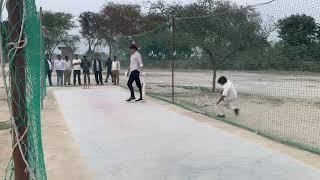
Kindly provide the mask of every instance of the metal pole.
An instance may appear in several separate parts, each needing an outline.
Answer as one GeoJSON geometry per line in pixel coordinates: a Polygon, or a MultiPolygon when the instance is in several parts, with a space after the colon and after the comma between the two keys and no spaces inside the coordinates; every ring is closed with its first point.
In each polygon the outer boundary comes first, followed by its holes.
{"type": "MultiPolygon", "coordinates": [[[[24,50],[20,49],[16,51],[16,55],[13,57],[12,65],[10,70],[11,76],[12,105],[12,112],[14,123],[17,125],[13,128],[18,128],[17,131],[20,134],[16,134],[16,131],[13,131],[14,143],[13,155],[15,176],[15,180],[29,180],[29,173],[27,170],[26,164],[23,159],[27,159],[26,155],[27,141],[27,134],[25,134],[27,127],[28,122],[27,117],[25,106],[26,99],[25,94],[26,77],[25,72],[25,67],[24,50]],[[15,144],[23,142],[23,145],[19,147],[19,146],[15,144]],[[17,137],[22,140],[17,143],[17,137]],[[24,133],[25,135],[21,137],[24,133]]],[[[8,0],[7,4],[8,16],[8,32],[11,33],[9,38],[11,42],[16,42],[19,38],[22,25],[23,9],[23,0],[8,0]]],[[[23,42],[19,42],[16,46],[22,46],[23,42]]],[[[25,39],[22,37],[22,41],[25,39]]],[[[15,48],[11,46],[10,48],[15,48]]]]}
{"type": "Polygon", "coordinates": [[[175,65],[176,49],[176,28],[175,19],[173,16],[172,21],[172,60],[171,64],[172,74],[172,103],[175,104],[175,92],[174,87],[175,83],[174,81],[175,73],[174,75],[175,69],[175,65]]]}
{"type": "MultiPolygon", "coordinates": [[[[44,85],[43,82],[43,78],[45,78],[44,76],[43,59],[43,53],[42,55],[43,51],[42,36],[40,35],[40,43],[39,41],[40,47],[40,55],[39,53],[40,61],[40,88],[41,104],[41,108],[43,111],[44,103],[43,105],[44,100],[43,85],[44,85]]],[[[42,7],[40,7],[39,17],[40,27],[40,33],[41,35],[42,33],[42,7]]]]}

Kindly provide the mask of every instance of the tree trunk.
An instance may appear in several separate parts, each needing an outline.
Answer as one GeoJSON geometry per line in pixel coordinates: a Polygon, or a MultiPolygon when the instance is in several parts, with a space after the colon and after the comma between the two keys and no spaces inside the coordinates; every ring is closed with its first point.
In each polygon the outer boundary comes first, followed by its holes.
{"type": "Polygon", "coordinates": [[[89,45],[88,50],[89,55],[92,51],[92,45],[90,40],[88,40],[88,47],[89,45]]]}
{"type": "Polygon", "coordinates": [[[112,60],[112,45],[113,44],[109,43],[109,56],[112,60]]]}
{"type": "Polygon", "coordinates": [[[214,53],[209,49],[204,49],[207,53],[209,56],[210,60],[212,64],[213,75],[212,80],[212,92],[215,92],[216,88],[216,84],[217,70],[216,59],[214,57],[214,53]]]}

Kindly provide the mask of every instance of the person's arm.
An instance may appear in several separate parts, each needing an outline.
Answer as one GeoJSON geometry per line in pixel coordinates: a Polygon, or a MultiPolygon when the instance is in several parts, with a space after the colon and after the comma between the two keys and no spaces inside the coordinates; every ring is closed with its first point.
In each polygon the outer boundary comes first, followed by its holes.
{"type": "Polygon", "coordinates": [[[217,103],[217,105],[221,103],[223,100],[224,102],[225,96],[222,95],[217,103]]]}
{"type": "Polygon", "coordinates": [[[73,65],[81,65],[81,61],[79,62],[75,62],[75,59],[73,62],[73,65]]]}
{"type": "Polygon", "coordinates": [[[144,66],[142,61],[142,57],[139,53],[137,57],[137,58],[139,65],[140,70],[143,72],[144,68],[144,66]]]}
{"type": "Polygon", "coordinates": [[[224,100],[227,95],[228,91],[228,87],[224,86],[223,89],[222,94],[218,102],[217,101],[217,105],[221,103],[223,100],[224,102],[224,100]]]}
{"type": "Polygon", "coordinates": [[[118,61],[118,69],[120,72],[120,61],[118,61]]]}

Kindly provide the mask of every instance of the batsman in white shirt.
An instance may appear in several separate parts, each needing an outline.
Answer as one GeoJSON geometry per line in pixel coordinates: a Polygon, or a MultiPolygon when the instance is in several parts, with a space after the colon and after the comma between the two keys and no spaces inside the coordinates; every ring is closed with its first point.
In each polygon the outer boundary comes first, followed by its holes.
{"type": "Polygon", "coordinates": [[[127,101],[129,102],[134,100],[137,102],[143,101],[143,96],[142,85],[140,79],[140,74],[142,74],[143,70],[143,66],[142,57],[140,53],[138,51],[138,47],[134,44],[132,44],[129,48],[131,52],[131,55],[129,69],[128,68],[129,79],[127,85],[130,91],[131,95],[129,99],[127,101]],[[140,94],[140,98],[137,100],[136,100],[133,86],[132,85],[134,81],[139,89],[140,94]]]}
{"type": "Polygon", "coordinates": [[[218,113],[217,117],[220,118],[225,118],[225,112],[224,114],[225,109],[228,109],[234,111],[235,115],[238,116],[240,110],[234,106],[233,102],[237,99],[237,93],[231,81],[227,80],[228,79],[224,76],[223,76],[218,79],[218,85],[219,83],[222,87],[222,94],[220,98],[217,103],[218,109],[218,113]]]}

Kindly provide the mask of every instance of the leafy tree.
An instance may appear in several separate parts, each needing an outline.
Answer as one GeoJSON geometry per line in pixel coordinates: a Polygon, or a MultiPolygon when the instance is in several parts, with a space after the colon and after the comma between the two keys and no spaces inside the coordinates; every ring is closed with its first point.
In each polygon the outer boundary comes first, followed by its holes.
{"type": "Polygon", "coordinates": [[[101,41],[99,38],[99,28],[101,28],[99,22],[99,15],[98,13],[90,12],[82,12],[79,17],[79,21],[81,29],[80,32],[83,38],[87,41],[88,47],[88,51],[89,53],[93,51],[94,52],[97,46],[98,45],[102,42],[101,41]]]}
{"type": "Polygon", "coordinates": [[[303,15],[293,15],[284,19],[278,20],[278,26],[279,30],[278,31],[282,46],[281,48],[283,52],[289,60],[294,61],[294,66],[303,61],[309,59],[307,60],[317,59],[318,55],[319,55],[318,51],[319,47],[319,27],[315,21],[313,17],[302,14],[303,15]]]}
{"type": "Polygon", "coordinates": [[[142,26],[141,21],[142,16],[141,13],[141,8],[139,5],[125,4],[119,4],[109,3],[103,7],[99,14],[99,26],[100,28],[98,32],[100,38],[104,40],[104,43],[108,45],[110,49],[110,56],[111,56],[113,48],[116,48],[116,38],[120,36],[131,35],[139,33],[142,26]]]}
{"type": "Polygon", "coordinates": [[[282,43],[286,46],[306,46],[311,44],[314,43],[317,38],[318,26],[315,21],[313,17],[303,14],[301,15],[293,15],[284,19],[279,20],[278,22],[278,26],[279,30],[278,29],[279,36],[282,40],[282,43]]]}
{"type": "Polygon", "coordinates": [[[72,21],[73,17],[71,14],[62,12],[57,12],[45,11],[43,14],[43,20],[42,20],[44,28],[44,37],[45,41],[46,49],[49,53],[53,53],[56,48],[65,40],[71,37],[70,36],[68,32],[68,31],[74,28],[76,24],[72,21]]]}
{"type": "Polygon", "coordinates": [[[215,91],[216,73],[218,67],[234,55],[242,51],[246,51],[252,48],[262,48],[268,44],[265,36],[261,33],[261,29],[259,15],[252,9],[239,7],[229,2],[219,2],[217,3],[212,3],[210,7],[206,7],[207,9],[208,16],[204,17],[186,18],[177,21],[177,28],[178,40],[182,39],[184,42],[180,42],[180,44],[190,44],[194,47],[200,47],[209,57],[213,72],[213,82],[212,87],[215,91]],[[261,46],[256,46],[260,44],[261,46]]]}

